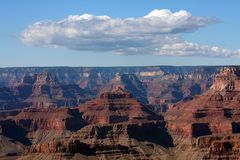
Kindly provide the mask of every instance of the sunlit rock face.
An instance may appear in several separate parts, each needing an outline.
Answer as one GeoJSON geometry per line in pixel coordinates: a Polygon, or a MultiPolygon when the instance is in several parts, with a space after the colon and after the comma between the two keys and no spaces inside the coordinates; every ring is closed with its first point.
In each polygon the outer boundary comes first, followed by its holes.
{"type": "Polygon", "coordinates": [[[51,130],[60,131],[70,130],[75,131],[83,127],[85,123],[77,109],[63,108],[44,108],[40,109],[32,108],[28,108],[21,111],[16,115],[12,116],[5,117],[7,118],[3,120],[2,121],[3,130],[9,132],[13,131],[13,127],[12,129],[11,126],[15,126],[15,128],[20,129],[26,133],[35,132],[39,130],[43,130],[47,131],[51,130]]]}
{"type": "Polygon", "coordinates": [[[110,92],[115,90],[120,87],[129,92],[133,95],[132,96],[140,102],[144,104],[148,104],[148,100],[146,87],[144,83],[140,81],[140,79],[134,74],[123,74],[121,75],[117,74],[108,84],[101,89],[101,92],[110,92]]]}
{"type": "Polygon", "coordinates": [[[143,105],[135,99],[134,100],[133,95],[125,91],[120,87],[115,90],[110,92],[106,92],[102,93],[99,97],[84,104],[79,107],[80,111],[83,112],[83,118],[90,124],[108,124],[124,122],[135,122],[153,120],[163,120],[163,117],[157,115],[151,111],[145,106],[143,105]]]}
{"type": "Polygon", "coordinates": [[[214,84],[211,88],[215,91],[240,91],[240,72],[238,68],[236,67],[225,67],[221,69],[220,74],[216,75],[214,80],[214,84]]]}
{"type": "Polygon", "coordinates": [[[235,151],[237,150],[230,147],[224,148],[225,142],[232,146],[232,145],[239,146],[238,135],[234,134],[240,133],[240,80],[239,82],[240,75],[239,68],[235,67],[225,67],[215,76],[213,85],[207,92],[200,96],[195,96],[193,100],[189,100],[183,101],[172,107],[168,112],[166,116],[167,121],[169,130],[172,135],[180,136],[188,139],[190,138],[197,139],[197,143],[193,142],[194,146],[202,148],[210,148],[209,153],[204,153],[205,157],[215,158],[219,156],[223,156],[223,158],[229,155],[235,156],[240,153],[235,151]],[[230,135],[229,139],[225,138],[226,135],[230,135]],[[210,137],[217,137],[219,138],[207,138],[210,137]],[[221,152],[218,150],[224,150],[221,152]],[[232,134],[235,136],[230,136],[232,134]]]}
{"type": "MultiPolygon", "coordinates": [[[[148,157],[152,157],[151,159],[157,158],[152,147],[156,146],[160,149],[164,147],[168,148],[173,146],[171,136],[167,133],[166,124],[162,116],[155,113],[150,110],[135,99],[134,99],[132,94],[127,92],[119,87],[116,90],[100,94],[98,98],[92,100],[78,107],[80,114],[72,114],[80,116],[85,123],[83,128],[80,128],[66,137],[54,138],[48,141],[45,141],[32,146],[27,149],[28,154],[34,153],[37,154],[66,153],[73,154],[77,153],[93,157],[96,159],[104,155],[114,158],[127,157],[127,159],[133,159],[134,157],[138,159],[148,159],[148,157]],[[146,151],[150,151],[148,156],[144,155],[146,151]]],[[[67,130],[64,126],[64,122],[60,121],[59,126],[53,125],[54,130],[67,130]]],[[[58,119],[58,116],[54,114],[54,119],[58,119]]],[[[50,124],[54,124],[50,119],[50,124]]],[[[77,125],[71,120],[72,124],[77,125]]],[[[58,110],[62,112],[62,109],[56,109],[58,110]]],[[[60,114],[60,117],[65,117],[60,114]]],[[[26,113],[22,114],[20,115],[26,115],[26,113]]],[[[80,120],[76,122],[80,122],[80,120]]]]}
{"type": "MultiPolygon", "coordinates": [[[[43,72],[43,73],[34,76],[35,81],[30,85],[30,93],[24,101],[32,107],[37,108],[59,107],[64,107],[68,106],[71,107],[76,106],[85,101],[89,95],[89,93],[82,89],[77,85],[74,84],[70,85],[66,85],[60,84],[60,83],[55,75],[51,73],[47,72],[43,72]]],[[[21,86],[26,83],[22,83],[18,86],[21,86]]],[[[23,78],[26,79],[26,77],[23,78]]]]}
{"type": "MultiPolygon", "coordinates": [[[[75,92],[75,87],[71,88],[69,93],[64,90],[70,86],[63,87],[55,78],[44,73],[41,78],[36,76],[25,77],[20,83],[23,88],[34,88],[34,93],[24,95],[20,98],[29,97],[35,97],[36,102],[39,102],[38,97],[46,97],[50,100],[39,100],[46,103],[42,106],[33,106],[29,108],[16,110],[0,111],[0,160],[3,153],[12,154],[12,150],[18,153],[20,158],[33,159],[52,157],[48,159],[103,159],[103,157],[108,157],[105,159],[120,159],[123,157],[127,159],[203,159],[238,159],[240,146],[240,92],[237,86],[239,75],[238,67],[229,67],[223,69],[214,78],[212,87],[207,91],[201,95],[187,98],[183,98],[181,102],[171,106],[166,114],[160,114],[154,111],[149,106],[142,103],[130,91],[125,88],[120,76],[113,75],[110,85],[111,89],[98,94],[97,98],[93,98],[75,108],[62,107],[62,108],[52,106],[58,100],[62,100],[65,96],[72,97],[71,93],[75,92]],[[44,88],[36,86],[50,86],[50,94],[44,88]],[[10,146],[9,148],[1,146],[10,146]]],[[[189,79],[184,79],[185,75],[179,76],[175,75],[169,76],[165,76],[165,81],[161,81],[165,74],[144,74],[140,75],[148,79],[150,84],[153,75],[159,77],[151,88],[158,92],[155,86],[160,85],[159,90],[168,88],[167,93],[172,89],[167,85],[176,81],[180,83],[171,85],[174,87],[174,96],[176,91],[183,91],[180,84],[198,79],[202,79],[194,74],[186,75],[189,79]]],[[[135,75],[127,75],[125,77],[128,82],[135,84],[139,87],[147,83],[138,82],[135,75]]],[[[188,86],[194,85],[192,83],[183,87],[188,91],[188,86]]],[[[22,93],[20,90],[13,94],[22,93]]],[[[90,74],[84,78],[89,78],[90,74]]]]}
{"type": "Polygon", "coordinates": [[[221,67],[215,66],[174,67],[170,66],[145,66],[143,67],[41,67],[7,68],[0,68],[0,110],[5,109],[21,108],[35,105],[39,107],[54,106],[62,107],[67,106],[77,106],[81,103],[85,102],[90,99],[96,98],[102,91],[109,91],[119,85],[121,85],[124,89],[133,94],[133,97],[145,104],[149,104],[156,108],[156,111],[166,111],[169,105],[176,103],[182,100],[204,92],[212,85],[212,78],[218,71],[221,67]]]}

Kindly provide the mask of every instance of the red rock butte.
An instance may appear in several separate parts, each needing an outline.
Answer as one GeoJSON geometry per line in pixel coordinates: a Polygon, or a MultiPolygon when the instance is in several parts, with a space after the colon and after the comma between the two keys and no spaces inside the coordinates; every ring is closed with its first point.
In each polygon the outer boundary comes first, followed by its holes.
{"type": "Polygon", "coordinates": [[[120,87],[119,87],[114,91],[101,93],[99,97],[95,99],[85,103],[85,104],[80,106],[79,109],[83,114],[83,120],[84,118],[87,123],[92,124],[109,124],[113,123],[130,122],[136,122],[152,120],[163,120],[163,117],[158,115],[151,111],[145,106],[143,105],[135,99],[133,98],[132,94],[129,93],[125,91],[120,87]]]}
{"type": "MultiPolygon", "coordinates": [[[[33,145],[28,150],[29,153],[61,153],[67,151],[71,153],[81,153],[85,150],[88,150],[88,154],[96,156],[95,158],[100,157],[104,154],[106,154],[114,159],[122,158],[122,156],[128,157],[125,159],[147,159],[145,152],[149,150],[152,152],[147,156],[151,159],[157,159],[157,158],[150,146],[149,148],[146,144],[157,147],[161,150],[164,147],[172,147],[172,140],[165,127],[166,124],[162,116],[151,111],[145,106],[133,98],[133,96],[119,87],[114,91],[101,93],[99,97],[79,106],[79,110],[81,114],[82,119],[86,122],[84,127],[73,133],[70,136],[54,139],[33,145]],[[124,152],[130,152],[127,154],[124,152]]],[[[69,110],[64,111],[60,110],[59,112],[66,116],[69,110]]],[[[57,110],[56,111],[56,115],[52,113],[54,116],[58,115],[57,110]]],[[[22,113],[24,116],[29,114],[22,113]]],[[[62,122],[60,126],[63,126],[62,122]]],[[[64,126],[62,130],[65,130],[64,126]]]]}

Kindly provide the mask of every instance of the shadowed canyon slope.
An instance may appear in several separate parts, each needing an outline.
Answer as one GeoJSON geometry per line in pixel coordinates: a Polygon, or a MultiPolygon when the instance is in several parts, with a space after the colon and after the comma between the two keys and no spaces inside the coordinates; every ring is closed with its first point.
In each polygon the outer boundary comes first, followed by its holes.
{"type": "Polygon", "coordinates": [[[69,106],[76,106],[81,103],[87,101],[91,96],[91,92],[80,88],[77,84],[60,84],[58,80],[54,74],[48,72],[44,72],[37,75],[36,74],[32,75],[27,75],[23,77],[20,81],[15,83],[15,84],[8,87],[2,87],[0,91],[1,93],[0,100],[0,104],[2,109],[13,109],[34,106],[32,107],[39,108],[54,106],[60,107],[69,106]]]}

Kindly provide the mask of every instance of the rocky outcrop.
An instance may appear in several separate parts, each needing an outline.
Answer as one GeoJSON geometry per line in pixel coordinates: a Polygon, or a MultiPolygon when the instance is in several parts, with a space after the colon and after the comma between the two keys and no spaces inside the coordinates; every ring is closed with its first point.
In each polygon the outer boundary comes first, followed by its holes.
{"type": "MultiPolygon", "coordinates": [[[[85,121],[81,118],[81,114],[78,109],[62,108],[43,108],[39,109],[35,108],[27,108],[19,112],[7,111],[3,113],[0,112],[3,117],[0,121],[0,158],[5,156],[12,155],[17,156],[23,153],[24,148],[28,147],[32,147],[39,144],[46,143],[51,143],[54,138],[61,137],[65,139],[67,135],[80,129],[85,126],[85,121]]],[[[46,151],[50,146],[46,146],[42,145],[46,151]]]]}
{"type": "Polygon", "coordinates": [[[16,82],[13,86],[9,87],[4,87],[0,88],[0,106],[1,106],[0,110],[6,110],[18,108],[21,108],[29,106],[29,104],[24,102],[25,99],[31,95],[32,91],[32,86],[35,80],[35,76],[24,76],[24,77],[19,84],[16,82]]]}
{"type": "Polygon", "coordinates": [[[134,159],[132,158],[141,159],[159,159],[159,153],[163,154],[162,157],[167,155],[162,149],[164,148],[159,145],[168,145],[165,143],[169,143],[168,138],[169,135],[165,135],[166,131],[163,129],[165,128],[162,124],[152,123],[152,122],[148,124],[146,123],[142,125],[138,124],[119,123],[115,124],[107,125],[89,125],[80,130],[68,138],[56,139],[49,142],[33,145],[27,150],[25,154],[29,154],[33,153],[38,154],[54,154],[61,153],[70,154],[71,156],[78,157],[79,154],[87,157],[95,159],[99,159],[103,156],[115,159],[118,158],[125,157],[128,159],[134,159]],[[155,150],[159,150],[157,154],[155,150]],[[160,127],[164,127],[161,130],[160,127]],[[159,144],[155,142],[161,142],[159,144]]]}
{"type": "MultiPolygon", "coordinates": [[[[162,116],[151,111],[145,106],[133,98],[132,94],[125,91],[121,88],[116,89],[118,90],[103,93],[97,98],[79,106],[79,110],[82,115],[80,115],[86,123],[84,127],[66,136],[55,137],[41,142],[32,144],[25,153],[27,155],[32,153],[39,154],[51,154],[62,153],[69,154],[74,157],[78,154],[90,157],[99,158],[104,155],[114,158],[119,158],[123,156],[129,159],[136,157],[140,159],[145,159],[148,157],[157,157],[154,152],[153,148],[156,147],[163,153],[163,147],[172,147],[172,140],[165,127],[166,124],[162,116]],[[147,156],[144,154],[148,153],[147,156]]],[[[64,108],[47,112],[44,114],[46,117],[52,117],[55,121],[58,117],[65,118],[61,113],[64,108]],[[56,111],[61,111],[60,114],[56,111]]],[[[56,130],[60,129],[63,130],[62,120],[56,127],[50,118],[51,129],[56,130]]],[[[23,112],[19,114],[19,117],[28,117],[32,114],[37,120],[39,116],[35,115],[34,113],[28,114],[29,110],[27,110],[27,114],[23,112]]],[[[25,125],[19,122],[19,118],[14,118],[18,125],[29,130],[25,125]]],[[[48,124],[45,130],[49,129],[48,124]]],[[[37,128],[41,129],[41,125],[37,128]]],[[[39,121],[44,122],[44,119],[39,121]]],[[[71,123],[75,122],[72,119],[71,123]]],[[[69,109],[65,108],[64,111],[69,109]]],[[[32,131],[36,133],[36,130],[32,131]]]]}
{"type": "Polygon", "coordinates": [[[87,155],[94,155],[95,152],[94,151],[88,144],[81,142],[77,139],[66,138],[62,140],[61,139],[55,140],[53,140],[47,143],[43,144],[37,144],[33,146],[26,151],[26,153],[70,153],[72,154],[79,153],[87,155]]]}
{"type": "Polygon", "coordinates": [[[136,99],[140,102],[144,104],[147,104],[148,102],[146,86],[143,84],[135,74],[125,74],[119,75],[117,74],[114,79],[111,80],[110,83],[105,86],[101,91],[104,92],[110,91],[110,92],[115,90],[120,87],[127,91],[131,93],[135,99],[136,99]]]}
{"type": "Polygon", "coordinates": [[[80,106],[79,109],[83,114],[83,117],[87,123],[92,124],[108,124],[126,122],[136,122],[150,120],[163,120],[163,117],[162,117],[151,111],[145,106],[141,105],[138,101],[133,98],[132,94],[129,93],[124,91],[121,87],[120,87],[115,90],[116,91],[102,93],[99,97],[95,99],[85,103],[85,104],[80,106]]]}
{"type": "Polygon", "coordinates": [[[111,92],[107,92],[103,93],[97,98],[86,103],[78,108],[83,114],[83,118],[89,125],[80,130],[79,132],[83,139],[90,141],[95,140],[105,140],[108,142],[115,141],[120,138],[131,139],[135,139],[139,141],[147,141],[161,145],[169,148],[172,144],[172,140],[165,127],[165,122],[162,116],[157,114],[153,112],[133,98],[132,94],[125,91],[121,88],[119,88],[116,90],[111,92]]]}
{"type": "Polygon", "coordinates": [[[210,77],[214,75],[204,75],[204,73],[193,72],[193,73],[180,75],[176,74],[167,75],[169,74],[167,74],[161,77],[156,77],[152,79],[148,79],[143,81],[146,85],[147,95],[149,103],[150,104],[155,106],[156,110],[162,112],[166,112],[170,106],[177,103],[182,100],[187,99],[191,99],[193,96],[202,94],[203,93],[210,87],[212,83],[212,78],[210,77]]]}
{"type": "Polygon", "coordinates": [[[236,67],[225,67],[221,69],[221,74],[217,75],[214,80],[214,84],[211,88],[216,91],[220,92],[221,91],[240,91],[240,72],[238,68],[236,67]]]}
{"type": "MultiPolygon", "coordinates": [[[[29,107],[33,102],[38,106],[48,105],[61,106],[76,106],[80,103],[84,102],[89,99],[95,98],[103,91],[111,91],[109,90],[103,90],[111,88],[111,85],[116,86],[115,84],[123,84],[126,90],[132,93],[134,97],[143,103],[148,103],[154,107],[156,111],[166,111],[170,105],[180,101],[185,98],[190,98],[195,95],[205,92],[212,85],[212,76],[218,71],[220,67],[182,67],[160,66],[144,67],[51,67],[7,68],[0,68],[0,87],[5,87],[5,89],[0,89],[0,109],[4,107],[7,109],[29,107]],[[45,73],[49,74],[53,79],[57,79],[55,87],[59,84],[62,87],[53,89],[53,85],[50,93],[50,97],[46,94],[50,84],[47,83],[41,75],[44,75],[45,73]],[[32,95],[33,84],[37,80],[42,83],[46,83],[48,85],[43,85],[44,95],[39,96],[39,99],[36,95],[32,95]],[[116,81],[117,77],[116,75],[119,75],[121,81],[116,81]],[[43,78],[42,82],[39,78],[43,78]],[[61,94],[63,94],[60,99],[61,94]]],[[[34,88],[36,92],[41,89],[34,88]]]]}
{"type": "Polygon", "coordinates": [[[148,121],[150,122],[140,123],[120,123],[104,125],[89,125],[80,130],[79,129],[78,137],[83,140],[87,142],[95,143],[99,141],[100,141],[107,144],[109,143],[113,143],[114,144],[113,142],[118,143],[118,141],[122,139],[127,142],[128,140],[133,139],[142,142],[146,141],[150,142],[166,147],[171,147],[172,145],[172,140],[165,127],[165,123],[161,122],[148,121]]]}
{"type": "Polygon", "coordinates": [[[8,88],[9,87],[4,87],[0,88],[0,110],[7,110],[17,108],[32,107],[39,108],[43,108],[57,106],[55,107],[77,106],[82,103],[83,103],[92,97],[91,91],[87,91],[83,89],[81,89],[78,85],[74,84],[70,84],[68,85],[64,84],[60,84],[58,80],[54,74],[48,72],[44,72],[38,75],[34,74],[35,75],[28,75],[24,76],[21,82],[17,83],[13,86],[8,88]]]}
{"type": "Polygon", "coordinates": [[[57,154],[65,153],[65,155],[69,154],[68,157],[72,157],[77,159],[81,159],[84,155],[84,159],[102,159],[102,157],[106,157],[106,159],[119,159],[123,158],[130,159],[160,159],[159,156],[163,157],[167,154],[160,150],[163,149],[154,144],[137,142],[139,141],[132,139],[121,138],[121,137],[114,141],[106,140],[94,141],[94,143],[89,144],[89,142],[83,141],[76,137],[70,137],[72,138],[61,140],[57,140],[49,142],[45,144],[39,144],[32,147],[25,153],[28,154],[34,153],[33,155],[40,154],[38,153],[52,154],[56,155],[57,154]],[[157,154],[156,150],[159,150],[157,154]]]}
{"type": "Polygon", "coordinates": [[[212,87],[202,95],[194,96],[208,89],[211,82],[211,76],[217,70],[207,68],[198,70],[192,69],[179,71],[165,68],[162,73],[156,66],[153,71],[147,69],[143,70],[127,69],[123,71],[116,69],[117,75],[124,75],[127,80],[122,80],[122,76],[116,76],[115,71],[106,81],[106,75],[96,69],[87,69],[78,73],[83,79],[79,78],[77,83],[85,89],[76,89],[75,84],[62,85],[62,79],[58,81],[59,77],[45,73],[40,75],[26,77],[19,83],[14,83],[16,88],[5,91],[16,97],[17,102],[23,101],[27,103],[42,102],[42,106],[36,105],[26,109],[0,112],[0,155],[0,159],[8,154],[13,155],[23,155],[20,159],[40,159],[109,159],[204,159],[239,159],[240,110],[239,72],[237,67],[224,68],[214,79],[212,87]],[[131,91],[127,89],[126,84],[130,84],[138,89],[139,96],[142,85],[147,91],[147,97],[154,97],[149,102],[153,104],[165,104],[169,105],[169,111],[163,116],[154,112],[154,107],[142,103],[131,91]],[[83,90],[85,94],[80,94],[83,99],[88,96],[86,89],[93,90],[94,94],[88,95],[91,100],[74,109],[65,107],[59,108],[50,106],[58,106],[59,102],[65,103],[67,98],[72,103],[71,99],[76,99],[83,90]],[[106,84],[112,79],[111,89],[98,95],[94,100],[91,96],[96,96],[103,87],[110,87],[106,84]],[[31,86],[32,90],[31,94],[27,93],[20,96],[26,86],[31,86]],[[175,106],[170,104],[179,101],[175,106]],[[11,146],[9,150],[3,146],[11,146]]]}
{"type": "MultiPolygon", "coordinates": [[[[183,126],[189,124],[188,127],[191,131],[190,137],[198,137],[202,135],[215,134],[222,133],[226,134],[235,132],[232,130],[238,130],[233,128],[233,123],[238,124],[240,119],[238,118],[239,112],[239,99],[240,93],[237,86],[240,84],[239,76],[235,73],[238,71],[237,68],[224,68],[219,75],[217,75],[213,85],[210,90],[201,96],[197,96],[192,100],[188,101],[184,101],[175,106],[168,112],[167,117],[169,121],[169,127],[171,128],[172,122],[181,120],[183,126]],[[195,129],[204,128],[205,132],[200,132],[195,129]],[[195,132],[199,134],[196,136],[195,132]],[[231,84],[235,84],[232,87],[231,84]]],[[[177,130],[177,128],[173,127],[173,130],[177,130]]],[[[183,130],[189,133],[186,129],[183,130]]]]}
{"type": "Polygon", "coordinates": [[[239,159],[240,145],[239,141],[240,137],[240,135],[238,134],[222,134],[222,135],[202,136],[198,138],[193,142],[193,146],[198,149],[202,152],[204,153],[204,155],[203,159],[239,159]]]}
{"type": "Polygon", "coordinates": [[[83,127],[85,123],[81,117],[81,115],[77,109],[63,108],[44,108],[40,109],[33,108],[29,108],[22,110],[18,115],[11,117],[7,118],[13,120],[18,127],[22,128],[27,132],[33,132],[39,130],[57,130],[61,131],[64,130],[68,130],[75,131],[83,127]]]}
{"type": "Polygon", "coordinates": [[[166,118],[168,122],[168,127],[172,135],[179,136],[187,138],[196,139],[197,137],[197,146],[201,148],[204,152],[205,158],[218,157],[222,158],[231,156],[235,157],[240,154],[240,148],[238,147],[237,140],[240,136],[235,133],[240,133],[239,127],[240,121],[239,115],[240,111],[239,101],[240,93],[239,87],[240,83],[240,79],[239,68],[235,67],[230,67],[226,68],[223,68],[219,74],[215,77],[213,85],[210,90],[203,94],[204,95],[194,97],[193,100],[189,100],[183,101],[170,109],[167,114],[166,118]],[[206,154],[204,150],[209,150],[206,154]],[[232,149],[234,145],[236,148],[232,149]]]}
{"type": "Polygon", "coordinates": [[[33,106],[37,108],[40,108],[53,106],[57,103],[56,99],[58,96],[58,98],[62,97],[62,91],[58,82],[55,76],[47,72],[45,72],[37,76],[35,83],[32,86],[32,92],[30,96],[28,97],[26,101],[32,105],[30,106],[33,106]]]}
{"type": "Polygon", "coordinates": [[[75,106],[86,100],[85,91],[77,86],[78,85],[61,85],[58,81],[55,75],[52,74],[47,72],[45,72],[37,76],[36,80],[32,87],[32,92],[31,94],[25,101],[31,104],[31,106],[38,108],[48,107],[53,106],[59,106],[57,107],[64,106],[75,106]]]}

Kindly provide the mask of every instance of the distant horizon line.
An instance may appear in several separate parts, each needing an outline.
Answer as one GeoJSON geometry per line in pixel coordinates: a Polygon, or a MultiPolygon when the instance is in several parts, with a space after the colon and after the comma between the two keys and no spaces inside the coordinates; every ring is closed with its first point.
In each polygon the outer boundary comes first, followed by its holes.
{"type": "Polygon", "coordinates": [[[68,65],[70,66],[66,66],[62,65],[64,66],[59,65],[58,67],[58,65],[54,66],[13,66],[1,67],[0,65],[0,69],[15,68],[110,68],[127,67],[125,68],[130,67],[128,68],[135,67],[228,67],[235,66],[239,67],[240,65],[240,64],[238,65],[124,65],[120,66],[122,65],[114,66],[72,66],[68,65]]]}

